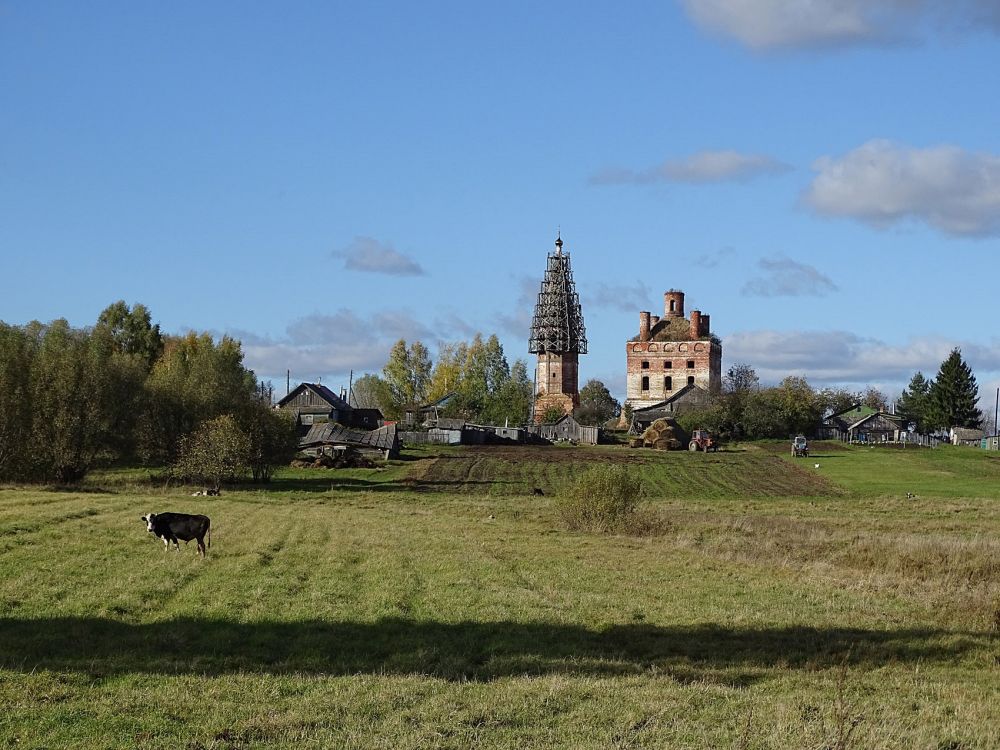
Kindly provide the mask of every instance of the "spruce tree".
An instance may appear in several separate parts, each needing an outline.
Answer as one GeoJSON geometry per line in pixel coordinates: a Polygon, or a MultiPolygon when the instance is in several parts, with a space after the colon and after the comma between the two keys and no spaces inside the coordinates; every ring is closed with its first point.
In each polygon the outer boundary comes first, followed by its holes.
{"type": "Polygon", "coordinates": [[[931,426],[946,429],[953,427],[978,428],[982,423],[982,414],[978,407],[978,386],[971,370],[961,357],[960,349],[955,348],[941,365],[936,378],[930,389],[931,426]]]}
{"type": "Polygon", "coordinates": [[[924,432],[928,422],[930,403],[930,393],[933,383],[925,378],[922,372],[918,371],[913,376],[908,386],[902,393],[897,402],[897,412],[909,422],[916,423],[918,432],[924,432]]]}

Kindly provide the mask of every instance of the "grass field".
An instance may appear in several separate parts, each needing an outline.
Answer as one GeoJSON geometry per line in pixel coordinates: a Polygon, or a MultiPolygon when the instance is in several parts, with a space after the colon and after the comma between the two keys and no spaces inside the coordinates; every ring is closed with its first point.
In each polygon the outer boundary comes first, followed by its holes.
{"type": "Polygon", "coordinates": [[[785,443],[737,446],[716,455],[656,454],[619,448],[424,448],[380,470],[287,470],[270,487],[229,490],[220,498],[192,498],[184,488],[160,488],[142,471],[95,474],[81,490],[0,488],[0,747],[35,748],[781,748],[921,748],[945,750],[998,747],[1000,729],[1000,459],[972,449],[870,449],[818,444],[809,460],[787,458],[785,443]],[[550,497],[563,481],[596,462],[623,463],[643,475],[653,505],[670,521],[664,534],[652,537],[598,536],[561,530],[550,497]],[[204,562],[190,546],[168,554],[138,518],[149,511],[205,512],[213,518],[212,546],[204,562]]]}

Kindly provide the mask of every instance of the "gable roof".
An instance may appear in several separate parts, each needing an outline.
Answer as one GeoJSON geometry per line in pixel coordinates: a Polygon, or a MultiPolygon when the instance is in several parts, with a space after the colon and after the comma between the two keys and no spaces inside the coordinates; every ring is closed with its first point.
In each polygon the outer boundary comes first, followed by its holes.
{"type": "Polygon", "coordinates": [[[898,428],[902,427],[903,419],[897,415],[893,415],[886,412],[876,411],[865,416],[850,426],[849,429],[851,430],[855,429],[869,421],[877,418],[881,418],[893,424],[898,428]]]}
{"type": "Polygon", "coordinates": [[[327,387],[321,384],[303,382],[299,385],[277,403],[277,407],[282,407],[288,402],[294,399],[302,390],[307,389],[313,392],[329,404],[331,408],[344,411],[348,411],[353,408],[343,399],[327,387]]]}

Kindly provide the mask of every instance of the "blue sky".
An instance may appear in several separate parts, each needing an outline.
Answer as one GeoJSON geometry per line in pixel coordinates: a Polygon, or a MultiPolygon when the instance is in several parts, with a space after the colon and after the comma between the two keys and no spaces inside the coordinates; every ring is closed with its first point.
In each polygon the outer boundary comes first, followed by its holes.
{"type": "Polygon", "coordinates": [[[145,303],[166,331],[207,330],[241,337],[249,365],[264,377],[346,384],[348,370],[377,371],[398,336],[432,343],[497,332],[510,358],[525,357],[532,302],[558,227],[572,256],[590,341],[581,378],[600,377],[623,396],[626,340],[637,331],[639,309],[659,310],[665,288],[683,288],[724,340],[724,365],[750,361],[768,381],[803,373],[814,385],[871,383],[896,392],[917,368],[932,374],[952,346],[961,346],[989,397],[1000,379],[1000,344],[992,311],[1000,278],[1000,4],[993,0],[666,0],[626,4],[428,2],[424,3],[46,2],[0,0],[0,319],[14,323],[63,317],[86,326],[114,299],[145,303]]]}

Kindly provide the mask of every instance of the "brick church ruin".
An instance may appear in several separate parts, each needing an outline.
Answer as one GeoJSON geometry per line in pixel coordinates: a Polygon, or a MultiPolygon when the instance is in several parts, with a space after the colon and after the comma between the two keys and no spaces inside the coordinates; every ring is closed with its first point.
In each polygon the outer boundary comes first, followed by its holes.
{"type": "Polygon", "coordinates": [[[559,236],[555,243],[555,252],[548,253],[546,270],[537,298],[529,340],[529,352],[537,355],[534,406],[532,416],[534,423],[540,423],[545,413],[553,407],[568,415],[579,403],[579,354],[587,354],[587,341],[581,307],[573,278],[569,252],[563,252],[563,242],[559,236]]]}
{"type": "Polygon", "coordinates": [[[689,320],[685,316],[683,291],[671,290],[664,293],[664,313],[662,318],[647,311],[640,312],[639,334],[627,342],[627,387],[626,400],[635,410],[658,404],[669,399],[691,384],[711,394],[721,386],[722,343],[711,333],[710,316],[698,310],[691,311],[689,320]]]}

